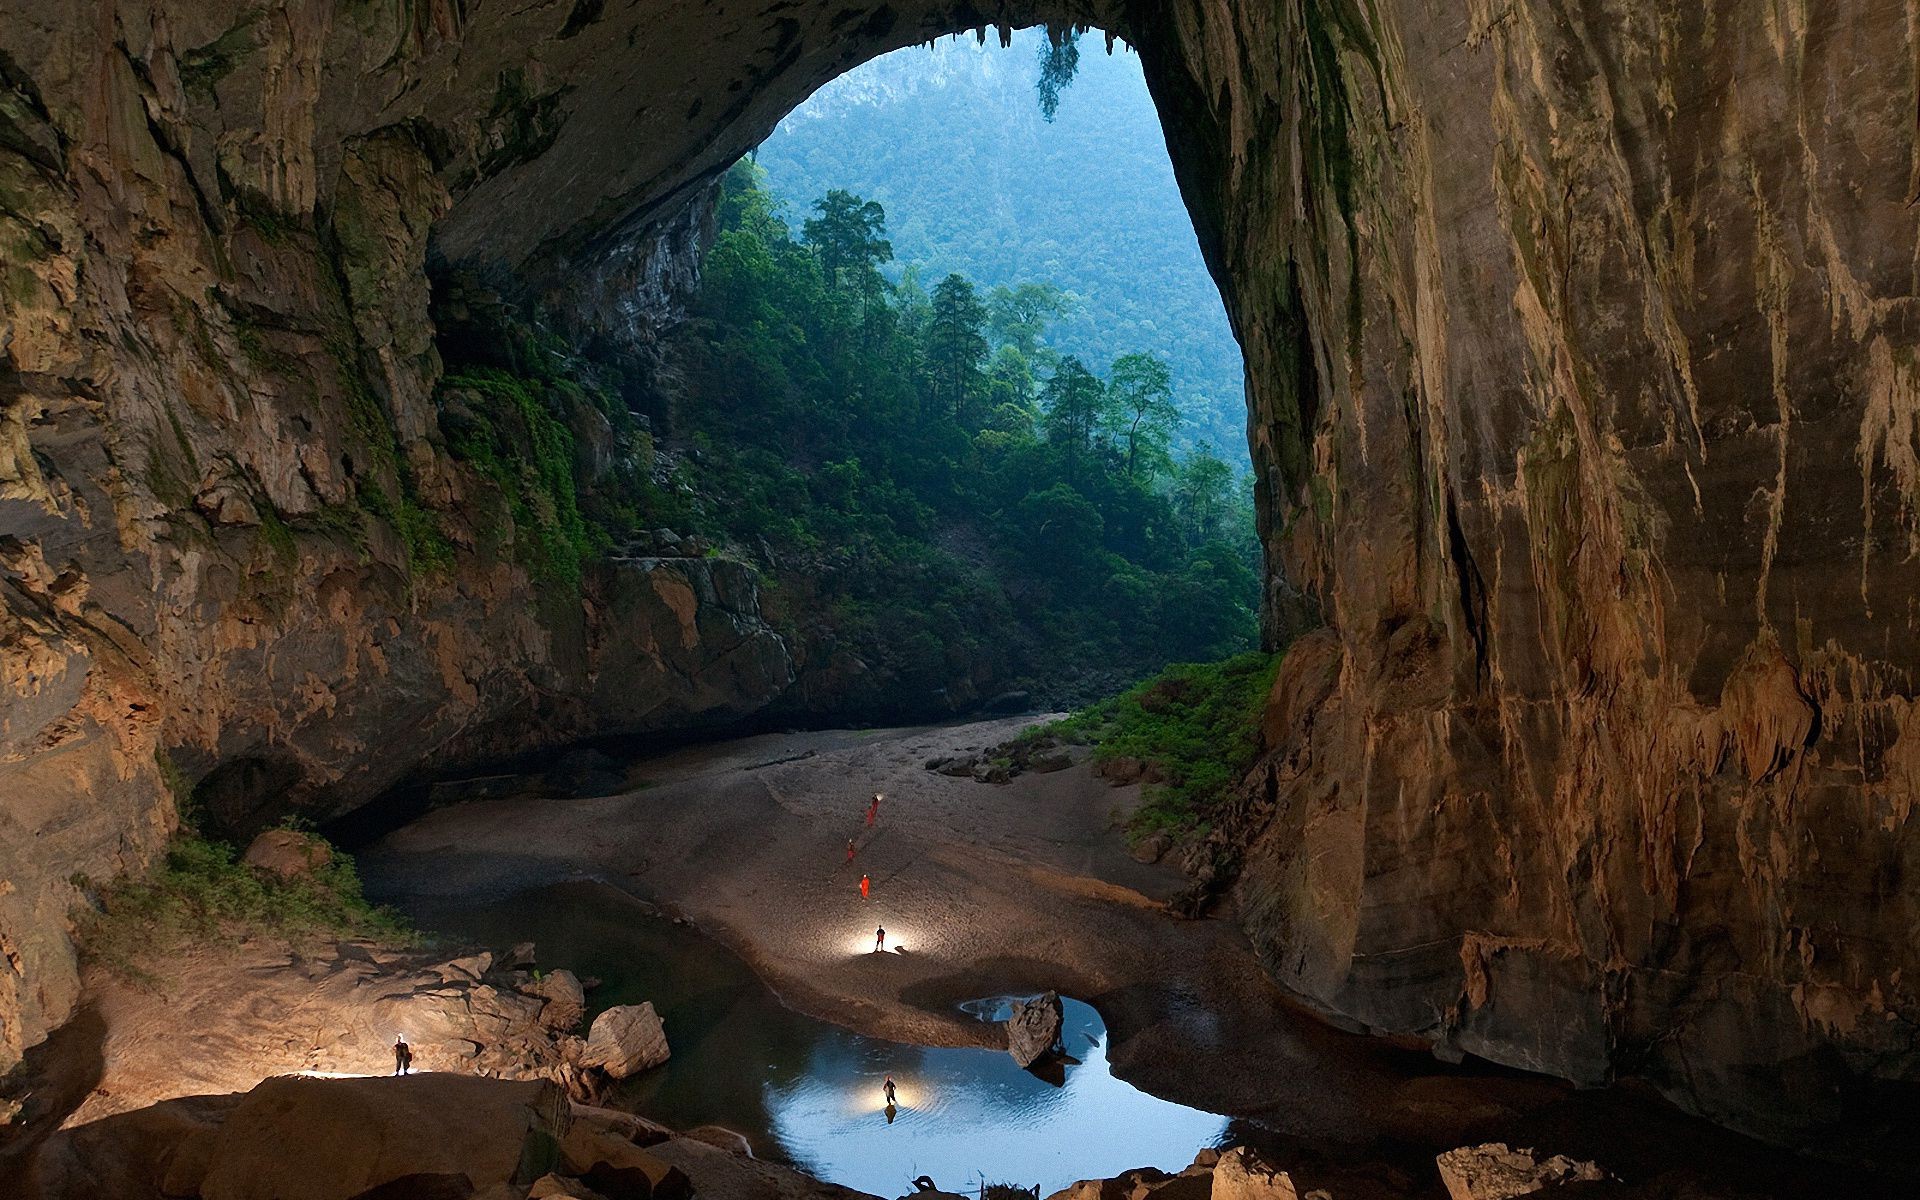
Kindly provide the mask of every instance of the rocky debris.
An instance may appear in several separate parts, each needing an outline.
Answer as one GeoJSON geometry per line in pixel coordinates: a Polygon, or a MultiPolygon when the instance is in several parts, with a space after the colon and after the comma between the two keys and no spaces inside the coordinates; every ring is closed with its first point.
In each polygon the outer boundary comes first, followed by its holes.
{"type": "Polygon", "coordinates": [[[1053,1051],[1059,1040],[1063,1021],[1063,1008],[1058,992],[1049,991],[1034,999],[1015,1003],[1007,1023],[1008,1050],[1015,1062],[1022,1068],[1027,1068],[1053,1051]]]}
{"type": "Polygon", "coordinates": [[[517,1082],[448,1074],[423,1074],[396,1078],[324,1079],[287,1076],[265,1080],[245,1095],[220,1125],[189,1140],[208,1143],[187,1155],[206,1166],[201,1178],[170,1181],[205,1200],[348,1200],[406,1177],[460,1175],[472,1186],[528,1182],[558,1165],[561,1145],[572,1123],[565,1094],[550,1082],[517,1082]]]}
{"type": "Polygon", "coordinates": [[[1561,1183],[1604,1181],[1609,1176],[1595,1164],[1557,1155],[1542,1160],[1532,1149],[1514,1149],[1501,1142],[1449,1150],[1436,1158],[1439,1172],[1452,1200],[1512,1200],[1561,1183]]]}
{"type": "Polygon", "coordinates": [[[1133,841],[1129,848],[1129,855],[1142,864],[1156,864],[1173,848],[1173,840],[1170,834],[1162,831],[1150,834],[1133,841]]]}
{"type": "Polygon", "coordinates": [[[650,1002],[609,1008],[595,1018],[578,1065],[601,1070],[616,1081],[667,1062],[670,1054],[663,1023],[650,1002]]]}
{"type": "Polygon", "coordinates": [[[309,876],[332,862],[332,849],[323,839],[295,830],[277,829],[262,832],[253,839],[242,855],[241,862],[248,867],[274,876],[283,881],[309,876]]]}
{"type": "Polygon", "coordinates": [[[1315,1197],[1325,1197],[1325,1192],[1308,1193],[1303,1198],[1288,1173],[1273,1166],[1245,1147],[1237,1147],[1218,1153],[1212,1168],[1211,1200],[1311,1200],[1315,1197]]]}
{"type": "Polygon", "coordinates": [[[1117,756],[1095,760],[1093,771],[1116,787],[1138,784],[1157,784],[1166,782],[1166,776],[1155,762],[1131,756],[1117,756]]]}
{"type": "Polygon", "coordinates": [[[629,1140],[617,1129],[587,1118],[575,1124],[559,1146],[560,1161],[566,1172],[611,1200],[689,1200],[693,1188],[685,1172],[629,1140]]]}
{"type": "Polygon", "coordinates": [[[1003,784],[1021,774],[1057,772],[1088,760],[1093,753],[1089,747],[1050,735],[1035,737],[1021,737],[977,753],[934,757],[924,762],[925,769],[954,777],[971,778],[977,782],[1003,784]]]}
{"type": "Polygon", "coordinates": [[[518,990],[525,994],[539,997],[547,1002],[540,1012],[539,1020],[542,1025],[557,1032],[569,1033],[578,1027],[585,1014],[585,990],[580,981],[571,971],[560,969],[547,974],[539,979],[519,986],[518,990]]]}
{"type": "Polygon", "coordinates": [[[1300,1191],[1291,1176],[1246,1147],[1201,1150],[1190,1167],[1174,1175],[1151,1167],[1133,1169],[1108,1179],[1083,1180],[1049,1196],[1046,1200],[1334,1200],[1326,1190],[1300,1191]]]}
{"type": "Polygon", "coordinates": [[[534,1181],[527,1194],[526,1200],[606,1200],[582,1181],[550,1173],[534,1181]]]}

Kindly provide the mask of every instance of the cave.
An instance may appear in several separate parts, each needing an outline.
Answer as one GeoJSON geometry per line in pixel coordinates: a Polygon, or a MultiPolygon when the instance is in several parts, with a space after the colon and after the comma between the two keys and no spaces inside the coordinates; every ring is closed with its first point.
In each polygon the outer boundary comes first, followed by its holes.
{"type": "Polygon", "coordinates": [[[522,575],[470,566],[471,529],[432,579],[409,537],[417,512],[458,512],[463,484],[438,439],[435,280],[463,278],[552,312],[565,336],[644,367],[695,281],[717,179],[814,89],[865,60],[939,36],[1045,25],[1107,31],[1138,51],[1188,210],[1242,348],[1265,577],[1263,637],[1286,650],[1240,810],[1214,833],[1238,864],[1232,908],[1274,982],[1332,1023],[1589,1086],[1645,1079],[1686,1110],[1777,1143],[1826,1145],[1919,1081],[1914,807],[1920,776],[1915,308],[1918,53],[1905,8],[1535,0],[1447,7],[1388,0],[1091,0],[768,4],[650,0],[73,3],[0,0],[0,661],[0,1070],[49,1037],[80,1000],[69,916],[83,888],[153,861],[175,824],[183,773],[234,778],[269,760],[324,819],[410,778],[615,733],[679,731],[749,715],[789,668],[725,566],[559,605],[522,575]],[[368,478],[385,484],[361,545],[310,537],[368,478]],[[684,630],[663,649],[629,633],[684,630]]]}

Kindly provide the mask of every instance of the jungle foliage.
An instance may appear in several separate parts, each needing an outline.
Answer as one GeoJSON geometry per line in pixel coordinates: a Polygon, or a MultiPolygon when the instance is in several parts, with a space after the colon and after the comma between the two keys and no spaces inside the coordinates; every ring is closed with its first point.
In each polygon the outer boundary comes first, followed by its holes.
{"type": "Polygon", "coordinates": [[[1022,673],[1038,679],[1107,665],[1130,679],[1174,659],[1227,657],[1254,644],[1258,584],[1249,496],[1221,457],[1204,447],[1180,457],[1172,450],[1182,413],[1166,363],[1150,353],[1126,353],[1099,368],[1040,348],[1060,293],[1041,280],[984,290],[957,273],[926,285],[911,271],[896,285],[879,270],[893,253],[881,204],[838,190],[818,199],[796,237],[756,167],[744,162],[728,176],[684,358],[689,394],[681,430],[698,447],[702,489],[730,498],[713,516],[735,542],[763,546],[774,560],[822,566],[840,627],[879,644],[882,659],[951,664],[956,651],[1018,648],[1022,673]]]}

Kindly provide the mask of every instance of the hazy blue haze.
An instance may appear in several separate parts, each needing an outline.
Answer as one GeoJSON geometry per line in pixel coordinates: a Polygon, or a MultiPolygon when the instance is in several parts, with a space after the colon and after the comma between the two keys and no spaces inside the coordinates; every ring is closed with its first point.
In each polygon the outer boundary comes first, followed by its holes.
{"type": "Polygon", "coordinates": [[[1053,124],[1042,121],[1034,88],[1041,33],[1023,30],[1005,51],[991,35],[983,48],[971,36],[895,52],[831,82],[787,118],[757,153],[772,188],[790,202],[788,220],[797,229],[811,200],[838,186],[878,200],[886,207],[898,267],[913,265],[927,287],[954,270],[984,285],[1049,280],[1077,294],[1083,302],[1047,339],[1055,350],[1078,355],[1103,376],[1115,356],[1147,349],[1169,360],[1187,423],[1176,443],[1181,449],[1205,440],[1242,469],[1247,461],[1241,357],[1181,199],[1138,59],[1122,44],[1108,57],[1098,33],[1082,38],[1080,68],[1053,124]]]}

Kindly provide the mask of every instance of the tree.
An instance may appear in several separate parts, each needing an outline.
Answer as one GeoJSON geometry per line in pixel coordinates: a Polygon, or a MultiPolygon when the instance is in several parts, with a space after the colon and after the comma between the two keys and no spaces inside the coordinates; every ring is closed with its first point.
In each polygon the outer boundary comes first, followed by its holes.
{"type": "Polygon", "coordinates": [[[1062,450],[1069,464],[1069,478],[1077,480],[1080,463],[1092,454],[1107,404],[1106,388],[1074,355],[1062,359],[1041,394],[1047,439],[1062,450]]]}
{"type": "Polygon", "coordinates": [[[1050,283],[1023,283],[1016,287],[994,286],[988,297],[989,329],[1002,345],[1018,350],[1029,362],[1044,357],[1045,351],[1038,343],[1050,323],[1070,313],[1075,305],[1075,299],[1062,289],[1050,283]]]}
{"type": "Polygon", "coordinates": [[[1163,462],[1182,415],[1173,401],[1170,368],[1151,353],[1132,353],[1121,357],[1112,364],[1109,388],[1112,414],[1125,447],[1127,478],[1135,478],[1141,466],[1163,462]]]}
{"type": "Polygon", "coordinates": [[[1221,523],[1230,510],[1234,482],[1232,468],[1208,446],[1202,445],[1193,452],[1179,468],[1174,490],[1174,502],[1193,544],[1198,545],[1213,539],[1219,534],[1221,523]]]}
{"type": "Polygon", "coordinates": [[[983,332],[987,314],[971,282],[959,274],[950,274],[934,289],[927,329],[926,355],[931,398],[937,411],[959,418],[982,390],[982,368],[989,352],[989,344],[983,332]]]}
{"type": "Polygon", "coordinates": [[[874,299],[885,290],[885,281],[877,267],[893,260],[893,248],[886,236],[886,217],[883,205],[836,188],[814,203],[818,217],[808,219],[803,226],[803,238],[816,249],[827,286],[837,293],[851,290],[861,297],[863,327],[869,320],[874,299]]]}

